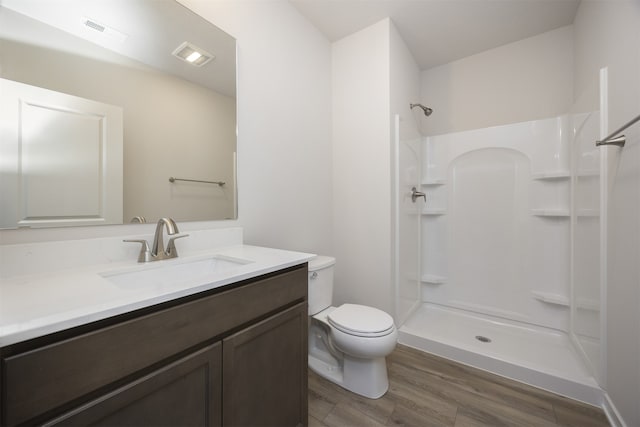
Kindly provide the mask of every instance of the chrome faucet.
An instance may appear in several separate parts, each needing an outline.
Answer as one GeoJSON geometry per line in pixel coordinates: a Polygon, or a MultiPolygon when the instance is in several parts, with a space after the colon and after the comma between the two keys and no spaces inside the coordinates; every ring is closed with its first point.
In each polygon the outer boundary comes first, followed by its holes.
{"type": "Polygon", "coordinates": [[[173,219],[169,218],[161,218],[158,222],[155,230],[154,239],[151,250],[149,248],[148,242],[142,239],[136,240],[122,240],[125,242],[134,242],[143,244],[138,258],[138,262],[148,262],[166,259],[175,258],[178,256],[177,250],[175,246],[175,241],[176,239],[188,236],[188,234],[176,236],[169,239],[169,242],[165,249],[163,236],[165,227],[168,235],[171,236],[179,233],[177,225],[173,219]]]}

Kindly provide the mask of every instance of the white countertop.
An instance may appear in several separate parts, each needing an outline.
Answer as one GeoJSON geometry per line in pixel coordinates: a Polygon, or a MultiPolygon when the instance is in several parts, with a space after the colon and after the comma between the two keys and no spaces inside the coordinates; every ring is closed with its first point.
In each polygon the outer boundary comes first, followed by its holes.
{"type": "Polygon", "coordinates": [[[235,245],[190,254],[184,257],[147,263],[139,263],[134,259],[122,262],[96,265],[49,273],[26,275],[0,280],[0,347],[128,312],[262,275],[306,262],[313,258],[312,254],[245,245],[235,245]],[[107,278],[110,274],[158,268],[210,258],[215,256],[240,260],[245,263],[215,272],[203,277],[186,280],[178,285],[136,286],[127,287],[115,284],[107,278]]]}

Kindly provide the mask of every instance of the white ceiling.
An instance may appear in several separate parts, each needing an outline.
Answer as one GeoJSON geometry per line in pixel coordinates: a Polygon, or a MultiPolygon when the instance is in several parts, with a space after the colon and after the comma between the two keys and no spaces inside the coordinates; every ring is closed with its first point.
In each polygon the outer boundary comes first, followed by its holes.
{"type": "Polygon", "coordinates": [[[579,4],[580,0],[288,0],[291,4],[332,42],[358,31],[387,17],[391,18],[421,68],[426,69],[564,26],[572,24],[579,4]]]}

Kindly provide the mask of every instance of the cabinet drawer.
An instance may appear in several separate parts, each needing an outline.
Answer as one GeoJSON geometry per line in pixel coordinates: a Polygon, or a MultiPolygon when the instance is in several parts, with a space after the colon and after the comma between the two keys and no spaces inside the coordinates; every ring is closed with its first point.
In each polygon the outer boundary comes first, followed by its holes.
{"type": "Polygon", "coordinates": [[[2,424],[12,425],[22,423],[71,401],[165,359],[262,316],[294,301],[305,299],[307,294],[307,269],[303,266],[290,271],[130,320],[30,351],[12,356],[3,360],[4,399],[2,424]]]}

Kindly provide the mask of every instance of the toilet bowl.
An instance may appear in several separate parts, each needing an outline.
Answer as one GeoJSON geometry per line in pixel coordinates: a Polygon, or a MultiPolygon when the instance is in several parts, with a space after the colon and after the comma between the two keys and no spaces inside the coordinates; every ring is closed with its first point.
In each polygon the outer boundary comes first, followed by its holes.
{"type": "Polygon", "coordinates": [[[318,256],[309,263],[309,367],[318,374],[350,391],[369,398],[378,398],[385,394],[388,389],[388,379],[385,358],[395,347],[397,340],[397,332],[392,317],[383,311],[375,308],[356,304],[343,304],[338,307],[331,306],[333,283],[333,274],[334,258],[318,256]]]}

